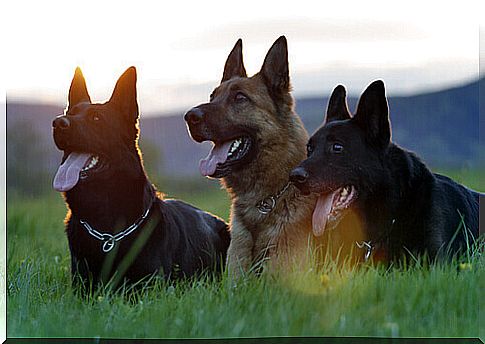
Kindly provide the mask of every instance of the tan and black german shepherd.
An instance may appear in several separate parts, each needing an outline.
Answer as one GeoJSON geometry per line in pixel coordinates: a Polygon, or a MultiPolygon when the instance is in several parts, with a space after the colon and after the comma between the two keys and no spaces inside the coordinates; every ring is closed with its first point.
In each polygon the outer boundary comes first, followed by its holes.
{"type": "Polygon", "coordinates": [[[232,198],[231,217],[231,242],[228,252],[227,268],[232,276],[239,276],[264,258],[271,258],[271,266],[285,267],[288,263],[301,262],[307,254],[307,248],[311,238],[311,217],[315,202],[314,196],[302,196],[297,188],[289,183],[289,172],[306,157],[306,146],[308,135],[294,109],[289,77],[287,39],[283,36],[278,38],[268,52],[260,72],[247,78],[242,55],[242,41],[238,40],[227,59],[221,83],[210,95],[210,102],[196,106],[184,115],[192,138],[197,142],[212,141],[214,145],[208,156],[200,162],[200,173],[206,177],[220,178],[232,198]]]}

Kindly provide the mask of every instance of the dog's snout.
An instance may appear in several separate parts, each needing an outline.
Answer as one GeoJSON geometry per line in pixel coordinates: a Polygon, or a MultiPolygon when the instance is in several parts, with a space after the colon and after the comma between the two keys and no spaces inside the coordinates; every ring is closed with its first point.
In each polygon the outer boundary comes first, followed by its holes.
{"type": "Polygon", "coordinates": [[[59,129],[66,129],[70,127],[70,123],[69,119],[65,116],[60,116],[55,119],[54,120],[52,124],[54,128],[59,129]]]}
{"type": "Polygon", "coordinates": [[[185,114],[184,118],[187,123],[192,124],[197,124],[201,122],[203,118],[204,114],[204,113],[200,108],[196,107],[194,107],[185,114]]]}
{"type": "Polygon", "coordinates": [[[290,181],[296,184],[303,184],[307,181],[308,177],[308,172],[302,167],[298,167],[294,169],[293,169],[290,174],[290,181]]]}

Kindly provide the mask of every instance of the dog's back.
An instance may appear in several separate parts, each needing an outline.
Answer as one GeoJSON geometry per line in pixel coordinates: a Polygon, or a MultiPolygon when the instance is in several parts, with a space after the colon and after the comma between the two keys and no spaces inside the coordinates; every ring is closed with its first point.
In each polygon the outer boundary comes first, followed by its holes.
{"type": "Polygon", "coordinates": [[[166,200],[160,202],[160,209],[164,217],[164,225],[170,237],[169,243],[173,252],[175,260],[179,262],[181,270],[190,275],[206,268],[213,268],[218,271],[222,271],[226,257],[226,252],[230,242],[230,235],[228,230],[228,226],[223,220],[184,202],[179,200],[166,200]],[[200,257],[198,266],[193,264],[193,257],[200,257]],[[181,255],[180,252],[191,252],[191,255],[181,255]]]}
{"type": "MultiPolygon", "coordinates": [[[[428,253],[431,257],[446,256],[463,252],[468,247],[474,243],[479,234],[478,228],[479,194],[445,176],[436,173],[432,173],[423,161],[413,153],[391,143],[385,158],[388,173],[390,177],[389,182],[381,185],[377,190],[381,190],[384,185],[389,192],[385,199],[388,206],[385,212],[393,215],[394,224],[387,239],[390,248],[389,253],[391,257],[398,258],[401,254],[409,251],[417,253],[428,253]]],[[[369,216],[369,224],[379,223],[375,216],[369,216]]]]}
{"type": "MultiPolygon", "coordinates": [[[[436,220],[442,223],[435,223],[436,228],[443,228],[443,239],[446,244],[444,249],[453,252],[463,251],[467,246],[472,244],[479,235],[479,193],[463,186],[457,183],[448,177],[438,174],[434,174],[435,178],[435,182],[433,190],[432,211],[440,217],[436,220]]],[[[433,216],[429,221],[434,221],[433,216]]]]}

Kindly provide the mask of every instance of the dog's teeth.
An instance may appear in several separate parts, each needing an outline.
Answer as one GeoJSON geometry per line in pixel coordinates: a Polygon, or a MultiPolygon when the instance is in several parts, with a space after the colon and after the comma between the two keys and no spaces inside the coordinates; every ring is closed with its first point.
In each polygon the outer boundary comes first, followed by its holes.
{"type": "Polygon", "coordinates": [[[241,143],[241,141],[240,139],[236,139],[232,144],[230,148],[230,150],[228,154],[228,157],[231,157],[236,150],[237,150],[241,143]]]}
{"type": "Polygon", "coordinates": [[[343,189],[341,193],[342,196],[347,196],[348,192],[347,187],[343,188],[343,189]]]}

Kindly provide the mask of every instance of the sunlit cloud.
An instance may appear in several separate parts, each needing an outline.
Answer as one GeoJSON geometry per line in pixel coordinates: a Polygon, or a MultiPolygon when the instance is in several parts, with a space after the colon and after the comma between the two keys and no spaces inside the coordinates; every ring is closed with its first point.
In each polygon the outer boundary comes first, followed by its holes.
{"type": "Polygon", "coordinates": [[[343,19],[321,18],[294,18],[290,17],[286,19],[264,20],[231,23],[209,28],[197,34],[186,37],[174,43],[172,48],[189,50],[200,49],[227,48],[226,42],[235,41],[235,38],[241,37],[255,45],[267,45],[275,39],[274,32],[280,32],[301,42],[337,42],[344,43],[386,41],[402,42],[425,39],[427,33],[415,26],[403,28],[409,23],[403,22],[394,22],[370,20],[357,20],[349,22],[343,19]]]}
{"type": "Polygon", "coordinates": [[[49,1],[38,2],[28,1],[7,2],[5,25],[9,30],[4,44],[8,48],[6,78],[9,99],[30,99],[64,103],[75,66],[83,69],[93,100],[100,101],[108,99],[116,80],[127,67],[134,64],[138,70],[138,85],[141,108],[147,112],[160,112],[184,108],[207,99],[207,94],[220,80],[225,59],[237,39],[242,37],[245,63],[249,74],[257,73],[268,49],[278,36],[284,34],[288,37],[290,69],[295,95],[325,94],[337,83],[345,83],[350,91],[360,89],[372,79],[385,78],[390,92],[416,92],[464,82],[477,77],[479,47],[478,29],[480,5],[477,1],[458,4],[452,1],[426,2],[414,0],[403,3],[383,3],[379,1],[359,1],[322,3],[299,1],[273,3],[249,0],[235,8],[222,1],[207,2],[141,3],[87,0],[81,3],[49,1]]]}

